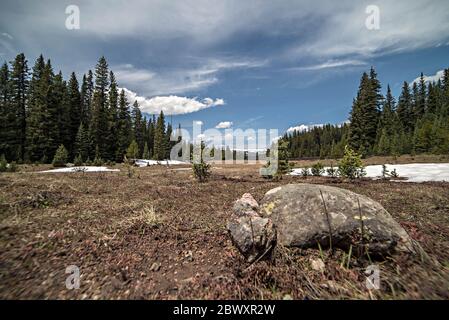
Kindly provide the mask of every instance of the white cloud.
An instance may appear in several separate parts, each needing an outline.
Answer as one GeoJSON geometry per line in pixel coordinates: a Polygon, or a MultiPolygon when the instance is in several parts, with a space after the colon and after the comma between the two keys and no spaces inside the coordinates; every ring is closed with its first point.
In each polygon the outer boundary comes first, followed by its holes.
{"type": "Polygon", "coordinates": [[[323,124],[310,124],[308,125],[302,124],[300,125],[288,128],[287,131],[287,133],[293,133],[294,131],[301,132],[307,131],[310,130],[315,127],[323,127],[323,124]]]}
{"type": "Polygon", "coordinates": [[[157,96],[150,98],[139,96],[134,92],[126,88],[123,88],[129,102],[132,103],[136,100],[139,103],[141,111],[152,114],[156,114],[162,111],[168,115],[176,115],[196,112],[207,108],[224,105],[225,103],[223,99],[217,99],[207,98],[200,100],[196,97],[192,98],[171,95],[169,96],[157,96]]]}
{"type": "Polygon", "coordinates": [[[195,124],[201,126],[204,124],[203,121],[198,120],[200,121],[195,121],[195,124]]]}
{"type": "MultiPolygon", "coordinates": [[[[428,76],[424,75],[424,80],[426,83],[431,82],[438,82],[438,80],[443,79],[444,75],[444,70],[439,70],[441,71],[437,71],[435,75],[432,75],[428,76]]],[[[420,79],[420,77],[418,77],[412,81],[412,84],[416,82],[417,83],[419,83],[420,79]]]]}
{"type": "Polygon", "coordinates": [[[9,34],[5,32],[1,33],[1,35],[11,40],[13,40],[13,37],[9,34]]]}
{"type": "Polygon", "coordinates": [[[231,128],[233,124],[233,122],[229,121],[225,121],[221,122],[215,126],[215,128],[220,129],[224,129],[231,128]]]}
{"type": "Polygon", "coordinates": [[[218,82],[218,74],[223,71],[242,68],[257,68],[265,65],[266,61],[248,60],[214,59],[205,59],[205,61],[198,61],[195,58],[191,64],[198,66],[186,69],[180,68],[169,69],[158,72],[146,69],[137,68],[131,64],[124,64],[113,66],[112,69],[121,85],[141,93],[147,96],[160,95],[180,94],[188,92],[198,91],[208,87],[218,82]]]}
{"type": "Polygon", "coordinates": [[[298,67],[290,68],[288,69],[292,71],[297,70],[302,70],[306,71],[319,70],[333,68],[352,66],[362,66],[367,64],[366,62],[359,60],[329,60],[325,62],[318,64],[302,67],[298,67]]]}
{"type": "Polygon", "coordinates": [[[365,25],[365,21],[368,16],[365,12],[367,3],[363,1],[356,2],[343,0],[338,2],[324,4],[320,1],[308,8],[314,14],[319,13],[322,19],[317,27],[318,36],[311,37],[309,41],[302,41],[288,51],[287,57],[294,59],[307,56],[317,59],[329,58],[333,59],[342,58],[363,60],[370,57],[436,46],[439,42],[446,42],[449,37],[449,2],[436,2],[431,0],[413,1],[397,1],[379,0],[375,3],[380,9],[380,30],[368,30],[365,25]]]}

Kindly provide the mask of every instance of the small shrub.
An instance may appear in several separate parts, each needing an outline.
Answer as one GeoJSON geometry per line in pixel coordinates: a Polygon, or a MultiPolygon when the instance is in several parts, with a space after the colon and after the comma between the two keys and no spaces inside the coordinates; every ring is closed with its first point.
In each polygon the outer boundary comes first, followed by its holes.
{"type": "Polygon", "coordinates": [[[387,168],[385,164],[383,164],[382,167],[382,179],[387,179],[390,174],[388,169],[387,168]]]}
{"type": "Polygon", "coordinates": [[[341,177],[352,179],[360,178],[366,175],[361,158],[361,155],[356,152],[347,146],[346,145],[343,158],[339,161],[338,166],[338,172],[341,177]]]}
{"type": "Polygon", "coordinates": [[[397,169],[394,169],[390,172],[390,176],[394,178],[398,178],[399,176],[396,170],[397,169]]]}
{"type": "Polygon", "coordinates": [[[127,149],[126,155],[128,159],[134,160],[138,158],[139,150],[139,148],[137,142],[134,140],[133,140],[127,149]]]}
{"type": "Polygon", "coordinates": [[[200,182],[203,182],[207,180],[210,175],[210,165],[204,162],[202,158],[200,163],[193,163],[192,167],[195,178],[200,182]]]}
{"type": "Polygon", "coordinates": [[[92,166],[102,166],[104,163],[103,159],[101,157],[97,156],[96,156],[92,164],[94,165],[92,166]]]}
{"type": "Polygon", "coordinates": [[[326,169],[326,172],[328,176],[333,178],[337,176],[338,170],[335,168],[334,167],[332,163],[330,167],[326,169]]]}
{"type": "Polygon", "coordinates": [[[15,161],[12,161],[8,166],[8,167],[7,171],[10,172],[16,172],[18,171],[18,167],[15,161]]]}
{"type": "Polygon", "coordinates": [[[306,178],[307,177],[310,175],[309,168],[307,167],[305,167],[301,169],[301,175],[306,178]]]}
{"type": "Polygon", "coordinates": [[[85,165],[88,166],[92,166],[92,162],[89,157],[85,162],[85,165]]]}
{"type": "Polygon", "coordinates": [[[52,164],[55,167],[63,167],[66,165],[68,157],[68,153],[64,145],[60,145],[55,154],[52,164]]]}
{"type": "Polygon", "coordinates": [[[4,155],[3,154],[0,158],[0,172],[4,172],[7,171],[7,163],[6,159],[4,155]]]}
{"type": "Polygon", "coordinates": [[[325,172],[324,167],[320,162],[317,163],[311,166],[311,172],[313,176],[322,176],[324,173],[325,172]]]}
{"type": "Polygon", "coordinates": [[[82,166],[83,164],[83,160],[81,156],[81,154],[79,154],[75,157],[74,161],[74,165],[77,166],[82,166]]]}

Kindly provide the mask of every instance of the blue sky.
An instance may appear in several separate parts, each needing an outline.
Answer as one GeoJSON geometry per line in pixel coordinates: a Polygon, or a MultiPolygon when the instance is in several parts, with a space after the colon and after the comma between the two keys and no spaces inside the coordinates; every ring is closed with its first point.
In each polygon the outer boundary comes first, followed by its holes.
{"type": "Polygon", "coordinates": [[[428,77],[449,66],[449,2],[445,0],[397,1],[255,1],[214,1],[196,0],[174,1],[22,1],[2,0],[0,16],[0,60],[10,61],[18,52],[25,52],[31,67],[39,53],[52,60],[55,71],[61,69],[66,77],[73,70],[81,79],[82,73],[93,67],[100,56],[104,55],[115,73],[120,87],[126,88],[130,99],[138,98],[144,112],[156,112],[162,109],[167,113],[174,113],[173,122],[187,128],[192,126],[192,120],[202,120],[204,128],[211,128],[223,121],[222,127],[232,124],[232,128],[276,128],[282,131],[301,124],[341,123],[347,119],[352,100],[356,93],[361,73],[374,66],[384,87],[389,83],[396,96],[404,80],[412,81],[422,72],[428,77]],[[80,30],[68,30],[65,26],[66,15],[65,10],[68,5],[77,5],[80,10],[80,30]],[[368,15],[365,10],[368,5],[376,5],[379,9],[379,30],[370,30],[364,25],[368,15]]]}

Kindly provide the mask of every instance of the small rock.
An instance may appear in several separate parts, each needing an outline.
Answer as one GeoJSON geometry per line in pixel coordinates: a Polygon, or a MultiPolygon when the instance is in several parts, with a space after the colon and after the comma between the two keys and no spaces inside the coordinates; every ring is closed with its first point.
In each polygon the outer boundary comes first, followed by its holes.
{"type": "Polygon", "coordinates": [[[235,215],[240,216],[245,216],[249,214],[254,215],[254,213],[257,217],[257,211],[259,208],[259,206],[257,202],[250,193],[245,193],[242,197],[234,202],[233,210],[235,215]]]}
{"type": "Polygon", "coordinates": [[[283,296],[283,300],[293,300],[292,296],[289,294],[287,294],[283,296]]]}
{"type": "Polygon", "coordinates": [[[316,259],[310,258],[311,268],[316,271],[323,272],[324,272],[325,268],[325,265],[322,259],[318,258],[316,259]]]}
{"type": "Polygon", "coordinates": [[[161,264],[157,262],[155,262],[151,265],[150,270],[151,271],[156,272],[160,270],[161,266],[161,264]]]}

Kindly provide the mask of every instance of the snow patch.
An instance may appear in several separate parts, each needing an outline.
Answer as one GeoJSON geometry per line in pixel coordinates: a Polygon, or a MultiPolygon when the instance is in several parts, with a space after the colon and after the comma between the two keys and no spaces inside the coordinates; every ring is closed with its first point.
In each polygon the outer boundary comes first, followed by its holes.
{"type": "Polygon", "coordinates": [[[136,165],[140,167],[150,166],[155,165],[169,165],[167,166],[174,165],[179,165],[188,164],[188,163],[177,160],[160,160],[162,161],[153,160],[137,159],[135,162],[136,165]]]}
{"type": "MultiPolygon", "coordinates": [[[[395,169],[400,178],[407,178],[407,180],[395,180],[397,181],[414,182],[437,181],[444,181],[449,182],[449,163],[415,163],[411,164],[394,164],[396,165],[386,164],[387,170],[390,172],[395,169]]],[[[367,173],[366,177],[375,178],[380,178],[382,175],[382,165],[372,165],[364,167],[367,173]]],[[[301,168],[295,168],[289,175],[301,175],[301,168]]],[[[324,177],[328,174],[325,172],[324,177]]]]}
{"type": "Polygon", "coordinates": [[[106,167],[102,166],[80,166],[76,167],[73,167],[61,168],[43,171],[40,171],[40,173],[64,173],[83,172],[118,172],[121,170],[117,169],[110,169],[106,167]]]}

